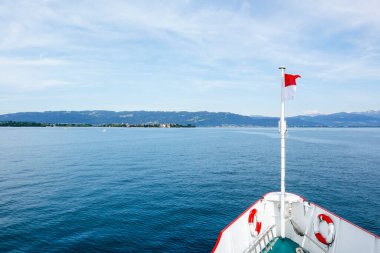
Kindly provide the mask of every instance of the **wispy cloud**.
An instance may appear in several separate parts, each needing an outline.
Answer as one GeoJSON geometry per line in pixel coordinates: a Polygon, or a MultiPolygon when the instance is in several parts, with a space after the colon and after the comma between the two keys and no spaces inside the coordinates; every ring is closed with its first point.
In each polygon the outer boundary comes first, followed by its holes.
{"type": "MultiPolygon", "coordinates": [[[[289,66],[289,71],[297,71],[303,75],[302,81],[313,89],[305,89],[306,96],[308,91],[321,92],[328,84],[335,89],[344,89],[344,84],[358,82],[376,83],[380,81],[380,20],[376,11],[380,8],[380,1],[370,0],[364,2],[350,1],[236,1],[215,3],[200,1],[104,1],[17,1],[3,1],[0,5],[0,35],[3,39],[0,43],[0,87],[7,87],[11,93],[13,86],[16,92],[35,90],[46,92],[46,96],[52,96],[56,89],[67,87],[67,95],[74,85],[84,89],[75,89],[77,95],[81,92],[84,101],[91,93],[101,93],[105,89],[118,98],[117,92],[133,93],[143,101],[147,98],[141,90],[156,90],[158,85],[167,90],[167,109],[177,109],[178,104],[171,103],[181,90],[198,90],[213,97],[212,92],[225,90],[236,96],[243,92],[252,92],[252,101],[260,101],[262,95],[259,90],[270,93],[277,82],[276,67],[285,64],[289,66]]],[[[183,101],[191,101],[193,93],[183,94],[183,101]]],[[[203,102],[198,100],[199,107],[208,105],[206,94],[203,102]]],[[[120,100],[120,107],[131,105],[120,100]]],[[[272,107],[265,112],[272,113],[277,110],[272,107]]],[[[253,110],[251,114],[266,114],[253,110]]],[[[219,108],[225,112],[229,108],[219,108]]],[[[257,107],[252,102],[251,108],[257,107]]],[[[189,103],[189,110],[194,107],[189,103]]],[[[238,105],[232,109],[238,110],[238,105]]]]}
{"type": "Polygon", "coordinates": [[[58,66],[67,64],[67,61],[56,59],[41,58],[37,59],[32,59],[12,58],[0,58],[0,67],[1,65],[10,66],[10,65],[15,66],[58,66]]]}

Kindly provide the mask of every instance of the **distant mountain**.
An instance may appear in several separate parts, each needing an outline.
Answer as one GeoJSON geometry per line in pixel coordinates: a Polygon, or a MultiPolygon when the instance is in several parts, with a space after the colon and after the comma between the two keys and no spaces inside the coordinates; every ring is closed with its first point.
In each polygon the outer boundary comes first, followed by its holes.
{"type": "Polygon", "coordinates": [[[309,123],[315,124],[316,126],[335,127],[376,127],[380,126],[380,111],[372,111],[371,113],[367,112],[362,112],[364,113],[359,112],[349,113],[343,112],[326,115],[306,116],[297,116],[289,119],[295,119],[302,120],[309,123]]]}
{"type": "MultiPolygon", "coordinates": [[[[97,110],[95,111],[57,111],[35,112],[25,112],[6,114],[0,115],[0,121],[32,122],[45,123],[57,123],[96,124],[119,123],[138,124],[161,123],[169,123],[185,125],[190,124],[202,127],[223,126],[243,126],[276,127],[278,124],[278,117],[254,116],[245,116],[237,114],[225,112],[209,112],[205,111],[197,112],[190,112],[184,111],[174,112],[152,111],[125,111],[121,112],[97,110]]],[[[347,113],[343,112],[326,115],[304,115],[286,118],[289,127],[380,127],[380,111],[369,111],[363,112],[347,113]]]]}
{"type": "Polygon", "coordinates": [[[360,114],[368,116],[378,118],[380,118],[380,111],[376,111],[372,110],[370,111],[362,112],[360,113],[360,112],[356,114],[360,114]]]}

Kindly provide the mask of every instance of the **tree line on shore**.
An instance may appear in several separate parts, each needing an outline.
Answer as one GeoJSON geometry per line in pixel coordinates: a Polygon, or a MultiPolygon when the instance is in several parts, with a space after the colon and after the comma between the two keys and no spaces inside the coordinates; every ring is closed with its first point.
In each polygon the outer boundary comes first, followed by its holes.
{"type": "Polygon", "coordinates": [[[49,123],[29,122],[7,121],[4,121],[0,122],[0,127],[128,127],[155,128],[192,128],[196,126],[191,124],[184,125],[173,123],[166,124],[152,123],[139,124],[117,123],[98,124],[76,123],[49,123]]]}

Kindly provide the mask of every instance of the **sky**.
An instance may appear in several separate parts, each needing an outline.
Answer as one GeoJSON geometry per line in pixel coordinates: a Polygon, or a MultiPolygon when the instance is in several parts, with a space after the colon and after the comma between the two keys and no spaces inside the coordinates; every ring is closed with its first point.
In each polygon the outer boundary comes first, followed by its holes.
{"type": "Polygon", "coordinates": [[[0,113],[31,111],[77,110],[111,110],[120,111],[143,110],[166,111],[196,111],[231,112],[246,115],[258,115],[275,116],[280,114],[280,88],[281,74],[278,67],[284,65],[288,74],[299,74],[303,77],[297,80],[297,94],[295,100],[286,103],[287,115],[380,110],[380,0],[336,0],[332,1],[312,0],[296,1],[290,0],[212,1],[196,0],[150,1],[88,0],[44,1],[0,0],[0,113]]]}

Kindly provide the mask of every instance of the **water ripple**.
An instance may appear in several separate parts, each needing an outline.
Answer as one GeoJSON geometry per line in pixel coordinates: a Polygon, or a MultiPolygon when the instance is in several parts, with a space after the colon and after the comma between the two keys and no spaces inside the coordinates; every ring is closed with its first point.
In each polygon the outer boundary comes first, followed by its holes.
{"type": "MultiPolygon", "coordinates": [[[[210,252],[221,229],[266,192],[279,190],[279,142],[277,129],[221,128],[169,129],[107,129],[106,134],[96,128],[72,128],[68,129],[22,128],[16,129],[5,128],[0,130],[1,173],[0,178],[0,252],[79,252],[210,252]]],[[[380,190],[377,182],[380,175],[378,168],[380,146],[378,140],[380,129],[289,129],[287,148],[287,190],[296,192],[376,234],[380,234],[379,200],[380,190]]]]}

